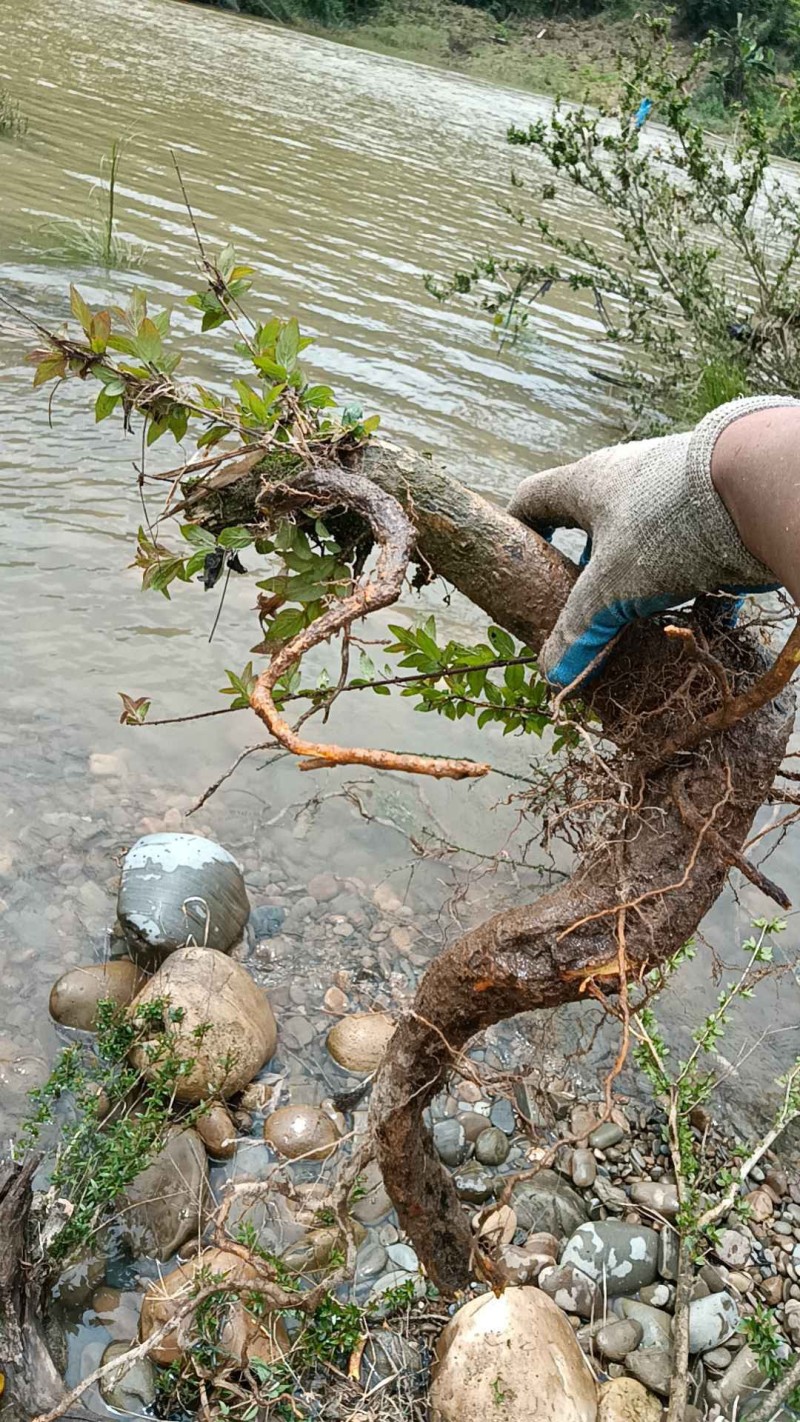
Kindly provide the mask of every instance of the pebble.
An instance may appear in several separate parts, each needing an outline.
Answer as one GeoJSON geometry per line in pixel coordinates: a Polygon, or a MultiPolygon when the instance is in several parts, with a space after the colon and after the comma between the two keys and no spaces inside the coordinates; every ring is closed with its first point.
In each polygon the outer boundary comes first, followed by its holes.
{"type": "Polygon", "coordinates": [[[623,1318],[633,1319],[641,1325],[642,1331],[641,1347],[647,1348],[658,1348],[669,1350],[672,1320],[670,1315],[664,1311],[632,1299],[621,1298],[618,1305],[623,1318]]]}
{"type": "Polygon", "coordinates": [[[594,1149],[604,1150],[616,1145],[623,1140],[625,1133],[621,1127],[612,1121],[607,1121],[597,1127],[589,1133],[589,1145],[594,1149]]]}
{"type": "Polygon", "coordinates": [[[751,1218],[759,1223],[763,1223],[772,1216],[774,1208],[772,1199],[769,1193],[763,1189],[755,1189],[744,1196],[744,1202],[749,1208],[751,1218]]]}
{"type": "Polygon", "coordinates": [[[307,886],[308,894],[318,902],[326,902],[336,897],[340,891],[340,884],[332,873],[320,873],[312,877],[308,882],[307,886]]]}
{"type": "Polygon", "coordinates": [[[757,1286],[757,1290],[769,1305],[773,1307],[782,1301],[783,1293],[783,1278],[779,1275],[773,1275],[761,1280],[757,1286]]]}
{"type": "Polygon", "coordinates": [[[611,1379],[601,1385],[598,1394],[597,1422],[660,1422],[661,1414],[661,1405],[636,1379],[620,1377],[611,1379]]]}
{"type": "Polygon", "coordinates": [[[544,1268],[538,1276],[538,1286],[552,1298],[561,1309],[569,1314],[576,1314],[580,1317],[590,1319],[597,1317],[602,1314],[602,1296],[596,1283],[572,1264],[562,1262],[561,1266],[544,1268]]]}
{"type": "Polygon", "coordinates": [[[597,1127],[598,1117],[596,1109],[583,1104],[579,1104],[573,1107],[570,1117],[570,1124],[571,1134],[580,1141],[588,1140],[590,1133],[597,1127]]]}
{"type": "Polygon", "coordinates": [[[462,1164],[470,1153],[470,1147],[463,1126],[457,1118],[450,1118],[436,1123],[433,1128],[433,1140],[437,1153],[444,1164],[454,1168],[462,1164]]]}
{"type": "Polygon", "coordinates": [[[543,1270],[554,1265],[554,1256],[533,1251],[528,1248],[509,1244],[502,1249],[500,1258],[510,1284],[523,1285],[536,1281],[543,1270]]]}
{"type": "Polygon", "coordinates": [[[659,1348],[638,1348],[625,1358],[625,1366],[629,1372],[649,1390],[655,1392],[664,1397],[669,1395],[672,1372],[672,1352],[659,1348]]]}
{"type": "Polygon", "coordinates": [[[462,1125],[468,1142],[473,1143],[477,1140],[478,1136],[487,1131],[487,1117],[475,1111],[467,1111],[459,1114],[458,1118],[462,1125]]]}
{"type": "Polygon", "coordinates": [[[669,1308],[672,1303],[674,1291],[667,1283],[658,1282],[650,1285],[640,1288],[639,1295],[642,1302],[658,1309],[669,1308]]]}
{"type": "Polygon", "coordinates": [[[479,1134],[475,1141],[474,1150],[475,1157],[481,1164],[495,1166],[503,1164],[508,1157],[510,1146],[508,1137],[503,1130],[497,1127],[491,1127],[479,1134]]]}
{"type": "Polygon", "coordinates": [[[760,1368],[755,1354],[749,1345],[745,1345],[737,1354],[733,1361],[715,1386],[713,1392],[714,1399],[722,1403],[723,1407],[727,1407],[738,1399],[742,1402],[764,1383],[765,1377],[760,1368]]]}
{"type": "Polygon", "coordinates": [[[789,1191],[789,1180],[786,1171],[777,1167],[771,1167],[766,1173],[764,1179],[765,1183],[779,1198],[783,1198],[789,1191]]]}
{"type": "Polygon", "coordinates": [[[710,1294],[705,1298],[691,1301],[688,1308],[689,1338],[689,1353],[703,1353],[726,1342],[737,1329],[739,1322],[739,1309],[732,1295],[726,1292],[710,1294]]]}
{"type": "Polygon", "coordinates": [[[562,1263],[572,1263],[596,1281],[602,1283],[609,1297],[629,1294],[654,1281],[656,1276],[658,1251],[658,1235],[646,1226],[626,1224],[617,1221],[607,1220],[583,1224],[569,1239],[562,1256],[562,1263]]]}
{"type": "Polygon", "coordinates": [[[633,1184],[631,1188],[631,1200],[637,1205],[668,1220],[674,1220],[679,1210],[679,1199],[676,1185],[668,1182],[641,1181],[633,1184]]]}
{"type": "Polygon", "coordinates": [[[517,1217],[515,1211],[507,1205],[503,1205],[494,1211],[481,1223],[479,1233],[481,1239],[495,1250],[511,1243],[517,1228],[517,1217]]]}
{"type": "Polygon", "coordinates": [[[386,1252],[391,1263],[397,1268],[409,1273],[419,1272],[419,1260],[414,1250],[406,1243],[395,1243],[386,1246],[386,1252]]]}
{"type": "Polygon", "coordinates": [[[426,1283],[420,1274],[410,1274],[402,1270],[393,1270],[378,1278],[367,1299],[365,1307],[367,1312],[374,1317],[380,1318],[385,1316],[388,1310],[388,1305],[383,1302],[383,1296],[388,1292],[408,1284],[412,1285],[412,1296],[417,1299],[426,1296],[426,1283]]]}
{"type": "Polygon", "coordinates": [[[493,1102],[489,1115],[491,1125],[503,1132],[508,1136],[512,1136],[516,1130],[516,1116],[510,1101],[506,1098],[500,1098],[493,1102]]]}
{"type": "Polygon", "coordinates": [[[643,1329],[640,1322],[633,1318],[625,1318],[603,1325],[595,1335],[594,1342],[597,1349],[605,1359],[616,1362],[622,1362],[628,1353],[632,1352],[641,1344],[643,1337],[643,1329]]]}
{"type": "Polygon", "coordinates": [[[597,1172],[597,1164],[594,1156],[589,1149],[577,1149],[573,1152],[571,1166],[572,1180],[576,1187],[583,1189],[590,1187],[594,1183],[597,1172]]]}
{"type": "Polygon", "coordinates": [[[721,1261],[732,1268],[739,1268],[747,1263],[750,1257],[751,1249],[751,1238],[738,1230],[726,1229],[721,1232],[715,1246],[714,1252],[721,1261]]]}
{"type": "Polygon", "coordinates": [[[519,1182],[512,1190],[511,1201],[517,1213],[519,1224],[523,1230],[549,1233],[561,1238],[572,1235],[586,1220],[587,1211],[583,1197],[556,1172],[542,1169],[532,1180],[519,1182]]]}
{"type": "Polygon", "coordinates": [[[359,1248],[356,1256],[355,1267],[356,1280],[370,1279],[378,1276],[386,1266],[388,1256],[386,1248],[374,1239],[368,1238],[359,1248]]]}
{"type": "Polygon", "coordinates": [[[482,1204],[492,1196],[494,1185],[494,1178],[489,1170],[475,1163],[470,1163],[455,1172],[453,1178],[454,1185],[459,1198],[470,1204],[482,1204]]]}
{"type": "Polygon", "coordinates": [[[732,1354],[727,1348],[720,1347],[707,1351],[703,1356],[703,1364],[706,1369],[713,1374],[720,1374],[728,1368],[732,1360],[732,1354]]]}

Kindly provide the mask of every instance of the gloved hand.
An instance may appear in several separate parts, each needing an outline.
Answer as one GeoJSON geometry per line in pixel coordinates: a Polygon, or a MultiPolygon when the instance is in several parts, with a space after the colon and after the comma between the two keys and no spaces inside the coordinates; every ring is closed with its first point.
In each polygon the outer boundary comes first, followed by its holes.
{"type": "Polygon", "coordinates": [[[563,689],[579,680],[593,662],[592,674],[600,667],[603,650],[627,623],[681,604],[701,592],[767,591],[778,586],[774,572],[747,551],[727,510],[713,486],[710,469],[712,450],[719,435],[729,423],[755,410],[797,402],[787,397],[753,397],[725,404],[705,417],[692,432],[608,447],[573,463],[523,479],[509,505],[509,512],[548,537],[556,527],[580,527],[587,532],[592,552],[553,630],[540,652],[540,667],[549,681],[563,689]]]}

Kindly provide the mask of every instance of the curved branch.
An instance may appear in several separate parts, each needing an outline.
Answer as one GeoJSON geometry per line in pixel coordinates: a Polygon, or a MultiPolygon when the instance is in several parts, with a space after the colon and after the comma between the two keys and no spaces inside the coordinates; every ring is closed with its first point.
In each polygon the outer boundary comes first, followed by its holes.
{"type": "Polygon", "coordinates": [[[284,495],[343,505],[366,518],[380,550],[373,578],[357,584],[349,596],[334,603],[322,616],[284,645],[273,657],[267,670],[258,677],[249,702],[279,744],[294,755],[307,758],[301,770],[356,764],[452,779],[472,778],[487,775],[489,765],[461,759],[442,758],[374,749],[350,748],[310,741],[298,735],[281,715],[271,694],[278,680],[312,648],[367,614],[395,603],[401,592],[414,538],[412,525],[396,499],[363,476],[335,465],[307,468],[292,482],[270,487],[271,500],[284,495]]]}

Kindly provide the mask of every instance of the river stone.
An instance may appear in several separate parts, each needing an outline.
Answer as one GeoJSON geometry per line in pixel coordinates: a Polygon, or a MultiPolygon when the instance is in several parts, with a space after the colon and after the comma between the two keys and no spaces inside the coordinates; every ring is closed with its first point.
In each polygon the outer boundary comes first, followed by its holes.
{"type": "Polygon", "coordinates": [[[376,1071],[382,1060],[396,1025],[388,1014],[379,1012],[348,1015],[340,1019],[331,1029],[327,1037],[327,1051],[341,1067],[356,1074],[371,1074],[376,1071]]]}
{"type": "Polygon", "coordinates": [[[306,1105],[297,1104],[281,1107],[266,1118],[263,1128],[264,1140],[280,1155],[289,1159],[301,1158],[314,1161],[327,1159],[337,1148],[339,1137],[335,1124],[327,1114],[318,1108],[306,1105]]]}
{"type": "Polygon", "coordinates": [[[627,1317],[606,1324],[594,1335],[594,1344],[601,1355],[609,1361],[620,1362],[642,1342],[643,1332],[642,1325],[634,1318],[627,1317]]]}
{"type": "Polygon", "coordinates": [[[516,1118],[513,1106],[507,1098],[499,1098],[492,1103],[489,1118],[491,1125],[503,1131],[506,1135],[511,1136],[516,1132],[516,1118]]]}
{"type": "Polygon", "coordinates": [[[739,1321],[739,1309],[733,1297],[725,1292],[711,1294],[704,1298],[690,1301],[688,1309],[689,1335],[689,1353],[701,1353],[718,1347],[729,1339],[737,1329],[739,1321]]]}
{"type": "Polygon", "coordinates": [[[542,1270],[538,1277],[539,1287],[564,1311],[586,1319],[593,1319],[602,1315],[603,1309],[602,1297],[595,1282],[589,1278],[578,1269],[568,1263],[555,1267],[549,1267],[542,1270]]]}
{"type": "Polygon", "coordinates": [[[493,1194],[495,1182],[495,1178],[488,1168],[482,1167],[476,1162],[470,1162],[456,1171],[453,1176],[453,1182],[459,1198],[470,1204],[480,1204],[486,1202],[493,1194]]]}
{"type": "Polygon", "coordinates": [[[408,1390],[416,1391],[422,1376],[422,1360],[420,1350],[411,1342],[398,1333],[385,1329],[370,1333],[362,1353],[359,1368],[359,1382],[367,1397],[373,1392],[379,1392],[381,1397],[400,1390],[407,1395],[408,1390]]]}
{"type": "Polygon", "coordinates": [[[476,1138],[474,1150],[476,1160],[487,1166],[497,1166],[504,1163],[507,1158],[510,1147],[509,1138],[500,1128],[491,1127],[483,1132],[476,1138]]]}
{"type": "Polygon", "coordinates": [[[370,1236],[361,1246],[357,1252],[355,1264],[355,1277],[358,1282],[377,1277],[386,1266],[388,1258],[386,1248],[378,1241],[370,1236]]]}
{"type": "Polygon", "coordinates": [[[84,1031],[95,1031],[98,1002],[109,999],[120,1006],[127,1006],[146,983],[146,974],[129,958],[120,958],[102,964],[96,963],[76,967],[63,974],[54,985],[50,993],[49,1008],[52,1018],[62,1025],[84,1031]]]}
{"type": "Polygon", "coordinates": [[[480,1225],[479,1236],[491,1250],[496,1250],[511,1243],[516,1232],[517,1226],[517,1218],[513,1209],[507,1205],[501,1205],[491,1212],[480,1225]]]}
{"type": "Polygon", "coordinates": [[[662,1410],[659,1402],[640,1382],[631,1378],[616,1378],[602,1384],[598,1393],[598,1407],[597,1422],[660,1422],[662,1410]]]}
{"type": "Polygon", "coordinates": [[[500,1251],[500,1260],[509,1282],[518,1286],[534,1282],[544,1270],[554,1266],[554,1258],[548,1254],[535,1252],[526,1247],[517,1246],[509,1243],[500,1251]]]}
{"type": "MultiPolygon", "coordinates": [[[[130,1011],[164,998],[169,999],[170,1017],[168,1023],[176,1056],[194,1065],[178,1080],[174,1091],[178,1100],[196,1103],[211,1096],[230,1097],[243,1090],[275,1052],[277,1033],[276,1023],[267,996],[243,967],[222,953],[208,948],[186,947],[173,952],[133,1001],[130,1011]],[[173,1015],[179,1008],[183,1015],[177,1022],[173,1015]]],[[[147,1077],[160,1069],[158,1060],[151,1061],[147,1040],[130,1053],[134,1065],[147,1077]]]]}
{"type": "Polygon", "coordinates": [[[396,1269],[400,1269],[410,1273],[419,1271],[419,1260],[414,1250],[407,1244],[401,1242],[387,1245],[386,1250],[389,1259],[396,1269]]]}
{"type": "Polygon", "coordinates": [[[433,1382],[430,1390],[431,1422],[534,1422],[592,1422],[597,1422],[596,1386],[569,1323],[554,1303],[536,1287],[507,1288],[499,1297],[491,1291],[469,1300],[447,1324],[437,1343],[433,1382]]]}
{"type": "MultiPolygon", "coordinates": [[[[156,1375],[154,1367],[148,1358],[144,1357],[134,1362],[118,1380],[113,1372],[109,1377],[101,1379],[99,1386],[102,1397],[107,1404],[118,1411],[130,1414],[139,1414],[154,1402],[156,1390],[156,1375]]],[[[136,1340],[131,1342],[123,1341],[111,1342],[102,1354],[101,1366],[120,1358],[135,1346],[136,1340]]]]}
{"type": "Polygon", "coordinates": [[[672,1374],[673,1360],[671,1351],[658,1348],[638,1348],[625,1358],[625,1367],[645,1388],[664,1397],[669,1395],[672,1374]]]}
{"type": "Polygon", "coordinates": [[[458,1114],[458,1118],[464,1128],[467,1141],[474,1144],[480,1134],[490,1128],[487,1116],[475,1111],[465,1111],[458,1114]]]}
{"type": "Polygon", "coordinates": [[[377,1161],[373,1159],[367,1164],[360,1178],[361,1188],[363,1192],[350,1208],[350,1215],[362,1225],[371,1225],[384,1218],[392,1208],[392,1203],[385,1188],[377,1161]]]}
{"type": "Polygon", "coordinates": [[[750,1218],[761,1224],[771,1217],[774,1211],[773,1199],[766,1189],[755,1189],[744,1196],[744,1203],[750,1208],[750,1218]]]}
{"type": "Polygon", "coordinates": [[[209,1201],[209,1193],[206,1152],[196,1129],[176,1130],[148,1167],[135,1177],[124,1193],[119,1210],[119,1232],[134,1256],[146,1256],[161,1260],[169,1259],[189,1239],[202,1233],[205,1209],[209,1201]]]}
{"type": "Polygon", "coordinates": [[[572,1235],[565,1247],[561,1262],[573,1264],[603,1286],[610,1297],[633,1293],[655,1279],[657,1270],[658,1236],[653,1230],[641,1225],[633,1225],[614,1220],[583,1223],[572,1235]]]}
{"type": "Polygon", "coordinates": [[[209,1154],[216,1159],[230,1159],[236,1154],[236,1128],[232,1118],[225,1106],[220,1103],[214,1103],[209,1109],[199,1116],[196,1122],[196,1130],[209,1154]]]}
{"type": "Polygon", "coordinates": [[[746,1344],[737,1354],[724,1374],[712,1388],[713,1397],[727,1409],[738,1399],[743,1400],[762,1388],[767,1379],[760,1367],[756,1355],[750,1345],[746,1344]]]}
{"type": "Polygon", "coordinates": [[[131,848],[123,861],[117,907],[118,917],[134,958],[148,968],[156,966],[175,950],[187,944],[189,939],[224,953],[239,941],[251,911],[241,870],[229,852],[211,840],[194,834],[161,833],[143,836],[131,848]]]}
{"type": "Polygon", "coordinates": [[[589,1145],[595,1149],[605,1150],[618,1144],[625,1137],[625,1131],[616,1123],[609,1121],[596,1127],[589,1135],[589,1145]]]}
{"type": "Polygon", "coordinates": [[[737,1269],[741,1268],[747,1264],[750,1258],[752,1241],[749,1236],[740,1231],[730,1229],[726,1229],[721,1231],[713,1250],[719,1259],[730,1268],[737,1269]]]}
{"type": "Polygon", "coordinates": [[[641,1346],[645,1348],[656,1348],[669,1349],[670,1343],[672,1319],[668,1313],[635,1300],[623,1298],[618,1301],[622,1317],[638,1322],[642,1330],[641,1346]]]}
{"type": "Polygon", "coordinates": [[[436,1123],[433,1128],[433,1135],[434,1145],[442,1162],[452,1168],[457,1167],[463,1163],[469,1153],[469,1145],[466,1140],[466,1135],[463,1127],[457,1118],[448,1118],[436,1123]]]}
{"type": "Polygon", "coordinates": [[[511,1203],[516,1212],[520,1228],[527,1231],[547,1232],[560,1239],[572,1235],[587,1218],[587,1211],[583,1198],[556,1172],[542,1169],[532,1180],[519,1182],[512,1188],[511,1203]]]}
{"type": "Polygon", "coordinates": [[[597,1166],[595,1158],[591,1150],[579,1148],[573,1152],[571,1167],[572,1181],[577,1188],[585,1189],[591,1186],[595,1181],[597,1172],[597,1166]]]}
{"type": "Polygon", "coordinates": [[[631,1200],[636,1205],[668,1220],[674,1220],[679,1210],[679,1202],[676,1184],[650,1181],[638,1181],[631,1186],[631,1200]]]}
{"type": "Polygon", "coordinates": [[[341,1244],[341,1233],[337,1225],[312,1230],[301,1238],[291,1243],[281,1256],[282,1261],[288,1269],[297,1274],[317,1272],[327,1266],[334,1251],[341,1244]]]}

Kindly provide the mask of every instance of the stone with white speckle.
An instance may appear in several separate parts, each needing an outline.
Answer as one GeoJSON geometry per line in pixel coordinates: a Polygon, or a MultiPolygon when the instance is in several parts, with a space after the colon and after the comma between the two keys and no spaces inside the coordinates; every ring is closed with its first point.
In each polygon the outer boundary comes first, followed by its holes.
{"type": "Polygon", "coordinates": [[[220,845],[197,834],[160,833],[143,836],[130,849],[123,862],[117,906],[118,916],[134,959],[150,969],[160,964],[169,954],[190,942],[226,953],[241,938],[250,910],[242,872],[231,854],[220,845]]]}
{"type": "Polygon", "coordinates": [[[689,1353],[703,1353],[711,1349],[716,1349],[734,1335],[739,1323],[739,1309],[732,1296],[725,1292],[719,1292],[690,1302],[688,1312],[689,1334],[689,1353]]]}
{"type": "Polygon", "coordinates": [[[635,1293],[643,1286],[653,1282],[656,1276],[658,1252],[658,1235],[651,1228],[610,1220],[583,1223],[568,1240],[560,1262],[572,1264],[603,1286],[610,1297],[635,1293]]]}

